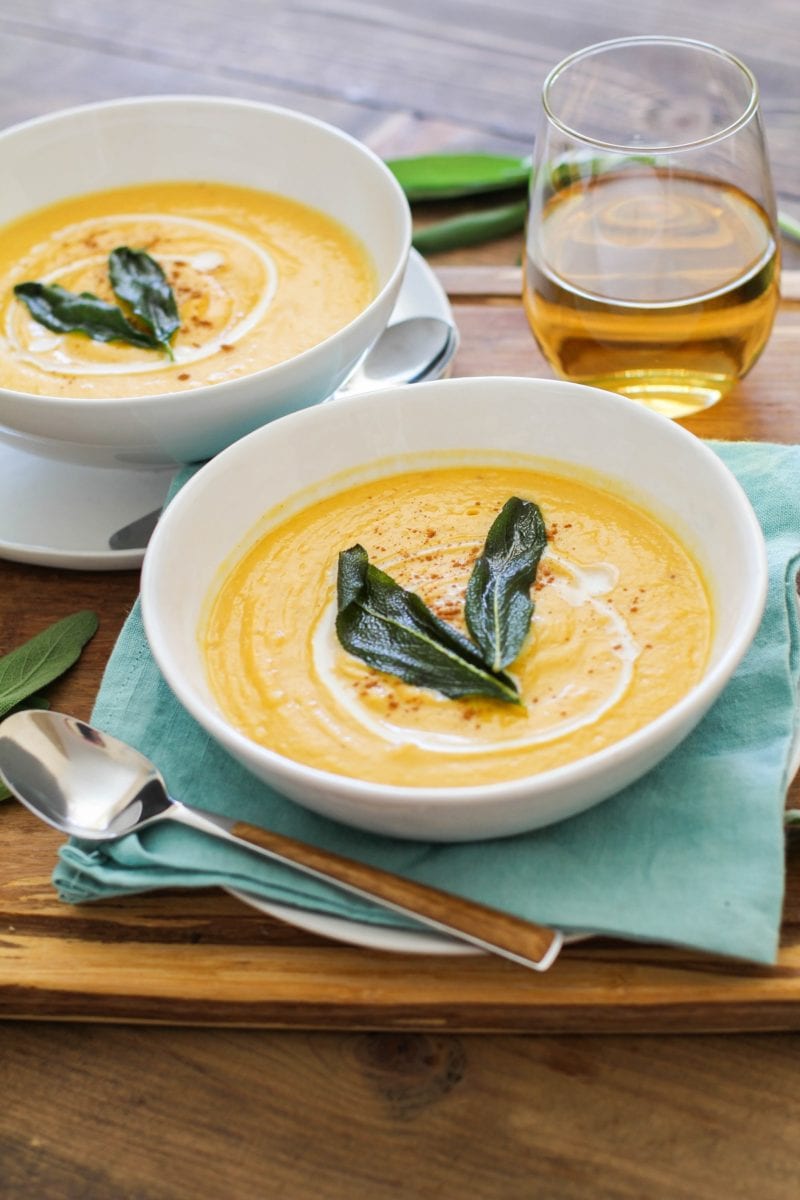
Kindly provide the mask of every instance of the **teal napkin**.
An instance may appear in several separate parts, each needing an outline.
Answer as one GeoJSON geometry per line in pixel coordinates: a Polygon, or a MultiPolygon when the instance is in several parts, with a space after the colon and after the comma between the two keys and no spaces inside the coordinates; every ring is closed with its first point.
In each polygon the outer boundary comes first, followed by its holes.
{"type": "MultiPolygon", "coordinates": [[[[690,737],[645,778],[582,815],[535,833],[474,843],[440,845],[390,839],[354,830],[308,812],[250,776],[207,737],[174,699],[149,653],[137,604],[126,623],[109,662],[95,706],[93,722],[138,747],[159,765],[174,796],[217,812],[230,814],[567,931],[587,931],[682,945],[766,963],[776,960],[785,872],[782,815],[796,722],[800,663],[795,578],[800,560],[800,447],[718,442],[712,446],[740,479],[760,519],[769,548],[770,584],[766,613],[755,643],[717,704],[690,737]]],[[[326,885],[181,826],[163,824],[108,844],[69,841],[61,850],[53,881],[64,901],[78,902],[166,887],[231,886],[270,900],[371,923],[409,927],[412,923],[326,885]]]]}

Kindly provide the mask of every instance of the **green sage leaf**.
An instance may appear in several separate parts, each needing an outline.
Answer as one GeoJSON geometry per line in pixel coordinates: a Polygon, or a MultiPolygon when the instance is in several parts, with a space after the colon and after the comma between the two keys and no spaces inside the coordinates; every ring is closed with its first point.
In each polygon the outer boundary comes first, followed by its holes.
{"type": "Polygon", "coordinates": [[[497,672],[517,658],[530,626],[534,607],[530,593],[541,557],[547,543],[546,527],[540,510],[534,502],[512,497],[505,504],[490,528],[482,553],[475,564],[467,586],[465,613],[468,628],[492,672],[497,672]]]}
{"type": "Polygon", "coordinates": [[[501,190],[527,188],[532,161],[527,157],[476,152],[472,153],[446,153],[387,159],[387,165],[399,182],[409,201],[437,201],[501,190]]]}
{"type": "Polygon", "coordinates": [[[151,334],[132,325],[119,307],[106,302],[89,292],[76,294],[56,284],[48,285],[33,281],[15,285],[14,294],[25,303],[34,319],[51,330],[62,333],[80,332],[99,342],[122,341],[142,348],[157,349],[160,345],[151,334]]]}
{"type": "Polygon", "coordinates": [[[431,688],[449,697],[481,695],[513,703],[521,703],[516,686],[509,676],[488,670],[476,647],[458,631],[434,615],[417,595],[401,587],[388,575],[370,563],[365,549],[357,544],[339,554],[338,575],[338,609],[335,631],[346,650],[371,666],[417,686],[431,688]]]}
{"type": "Polygon", "coordinates": [[[177,304],[171,287],[160,265],[144,251],[138,251],[122,246],[112,251],[109,257],[109,275],[115,294],[130,305],[133,312],[146,326],[158,344],[172,356],[170,339],[180,326],[177,304]]]}
{"type": "Polygon", "coordinates": [[[97,630],[98,620],[94,612],[82,611],[64,618],[0,659],[0,719],[61,675],[76,662],[84,646],[97,630]]]}

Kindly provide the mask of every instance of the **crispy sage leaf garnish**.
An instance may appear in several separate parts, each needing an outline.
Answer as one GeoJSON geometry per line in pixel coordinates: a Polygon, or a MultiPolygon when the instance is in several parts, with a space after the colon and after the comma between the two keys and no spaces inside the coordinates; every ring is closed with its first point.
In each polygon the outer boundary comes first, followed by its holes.
{"type": "Polygon", "coordinates": [[[180,326],[177,304],[171,287],[160,265],[147,252],[134,250],[123,246],[112,251],[109,257],[109,275],[115,294],[130,305],[133,312],[146,326],[158,344],[172,357],[170,339],[180,326]]]}
{"type": "Polygon", "coordinates": [[[158,349],[161,345],[150,333],[131,324],[118,306],[109,303],[88,292],[74,293],[56,284],[48,285],[33,281],[15,285],[14,294],[25,303],[34,319],[51,330],[62,333],[80,332],[99,342],[121,341],[146,349],[158,349]]]}
{"type": "Polygon", "coordinates": [[[345,649],[371,666],[414,685],[434,689],[449,697],[481,695],[517,704],[521,701],[514,681],[506,675],[489,670],[476,647],[464,635],[434,615],[419,596],[401,587],[388,575],[370,563],[365,549],[357,544],[339,554],[337,634],[345,649]]]}
{"type": "MultiPolygon", "coordinates": [[[[49,627],[21,646],[0,658],[0,719],[57,678],[76,662],[85,644],[94,634],[98,625],[97,615],[89,611],[82,611],[71,615],[49,627]]],[[[39,702],[33,702],[31,707],[40,707],[39,702]]]]}
{"type": "Polygon", "coordinates": [[[48,285],[35,281],[19,284],[14,289],[15,295],[25,303],[34,319],[53,331],[61,333],[80,332],[99,342],[121,341],[142,348],[164,351],[173,359],[170,340],[180,325],[177,303],[166,276],[158,263],[145,252],[119,246],[109,255],[109,275],[115,294],[128,304],[142,325],[133,324],[119,306],[106,302],[89,292],[76,294],[56,284],[48,285]]]}
{"type": "Polygon", "coordinates": [[[468,629],[481,650],[488,666],[495,673],[517,658],[530,626],[533,612],[533,604],[530,594],[540,559],[547,543],[546,527],[540,510],[534,502],[512,497],[505,504],[490,528],[482,553],[475,564],[467,587],[465,613],[468,629]]]}

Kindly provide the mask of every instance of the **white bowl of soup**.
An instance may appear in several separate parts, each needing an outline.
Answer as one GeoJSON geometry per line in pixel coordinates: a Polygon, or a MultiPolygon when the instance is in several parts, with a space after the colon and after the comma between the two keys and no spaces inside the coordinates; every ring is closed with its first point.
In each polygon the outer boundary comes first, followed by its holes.
{"type": "Polygon", "coordinates": [[[0,433],[34,452],[84,463],[129,465],[203,460],[276,416],[313,404],[333,392],[385,326],[400,288],[410,245],[410,210],[401,189],[380,159],[353,137],[314,118],[278,107],[221,97],[163,96],[105,102],[37,118],[0,134],[0,433]],[[151,321],[161,282],[168,287],[178,327],[166,336],[161,309],[151,321]],[[114,254],[127,270],[120,282],[111,269],[114,254]],[[92,298],[89,311],[75,305],[88,292],[92,298]],[[162,282],[147,277],[153,262],[162,282]]]}
{"type": "Polygon", "coordinates": [[[761,528],[739,483],[710,449],[680,426],[610,393],[559,381],[516,378],[458,378],[362,396],[288,416],[250,435],[201,469],[169,504],[144,559],[142,612],[153,655],[178,700],[216,741],[258,777],[298,803],[336,820],[389,836],[450,841],[511,835],[571,817],[631,783],[678,745],[717,698],[755,635],[766,595],[766,556],[761,528]],[[408,630],[408,610],[434,618],[432,633],[408,630]]]}

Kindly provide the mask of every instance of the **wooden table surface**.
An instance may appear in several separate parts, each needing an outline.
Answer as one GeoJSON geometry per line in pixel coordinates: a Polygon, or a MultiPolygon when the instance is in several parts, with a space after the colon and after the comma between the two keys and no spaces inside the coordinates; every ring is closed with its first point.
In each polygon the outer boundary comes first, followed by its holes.
{"type": "MultiPolygon", "coordinates": [[[[34,1200],[170,1200],[175,1197],[382,1200],[386,1197],[564,1198],[788,1198],[799,1194],[797,1034],[654,1036],[461,1036],[427,1033],[321,1033],[8,1022],[0,1025],[0,1198],[34,1200]]],[[[385,155],[445,147],[529,149],[537,89],[549,65],[583,44],[622,34],[664,32],[720,42],[747,60],[759,77],[780,207],[800,217],[800,156],[798,152],[800,29],[795,1],[696,0],[483,0],[328,0],[322,3],[256,0],[142,0],[124,7],[107,0],[6,0],[0,9],[0,125],[75,103],[124,95],[167,92],[220,93],[283,103],[340,124],[385,155]]],[[[137,589],[136,574],[71,573],[0,563],[0,654],[59,616],[86,606],[99,611],[102,626],[77,670],[52,693],[58,706],[87,716],[102,668],[137,589]]],[[[774,408],[747,405],[764,385],[767,357],[735,398],[692,426],[700,433],[800,440],[800,389],[794,378],[774,379],[774,408]]],[[[470,337],[500,315],[462,300],[457,310],[464,340],[456,368],[463,375],[486,369],[470,337]]],[[[435,265],[516,262],[517,238],[441,257],[435,265]]],[[[498,337],[494,371],[520,367],[518,356],[498,337]]],[[[785,265],[800,266],[798,247],[786,246],[785,265]]]]}

